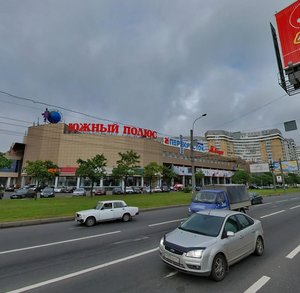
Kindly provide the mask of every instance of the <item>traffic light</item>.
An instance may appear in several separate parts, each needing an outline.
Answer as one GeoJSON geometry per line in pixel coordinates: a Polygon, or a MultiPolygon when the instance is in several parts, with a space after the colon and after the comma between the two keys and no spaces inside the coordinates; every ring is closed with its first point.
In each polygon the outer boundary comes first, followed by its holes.
{"type": "Polygon", "coordinates": [[[269,168],[272,173],[274,170],[274,166],[273,161],[270,161],[269,164],[269,168]]]}

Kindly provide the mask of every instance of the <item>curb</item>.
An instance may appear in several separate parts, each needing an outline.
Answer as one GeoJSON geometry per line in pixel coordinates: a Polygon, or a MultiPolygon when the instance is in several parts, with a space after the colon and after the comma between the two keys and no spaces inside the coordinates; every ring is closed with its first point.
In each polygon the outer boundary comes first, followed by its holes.
{"type": "MultiPolygon", "coordinates": [[[[0,223],[0,229],[18,227],[36,225],[54,223],[61,222],[74,221],[74,217],[72,216],[68,216],[66,217],[47,218],[43,219],[27,220],[23,221],[9,222],[0,223]]],[[[140,209],[140,213],[143,212],[148,212],[156,210],[161,210],[170,208],[185,207],[188,205],[176,205],[174,206],[166,206],[162,207],[150,208],[140,209]]]]}

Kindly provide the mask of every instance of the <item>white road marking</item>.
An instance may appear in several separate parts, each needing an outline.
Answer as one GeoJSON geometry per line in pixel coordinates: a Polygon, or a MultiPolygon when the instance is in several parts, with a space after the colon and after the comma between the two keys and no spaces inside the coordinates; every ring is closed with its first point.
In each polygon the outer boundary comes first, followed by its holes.
{"type": "Polygon", "coordinates": [[[285,199],[285,200],[276,201],[276,203],[279,203],[289,201],[289,199],[285,199]]]}
{"type": "Polygon", "coordinates": [[[173,276],[179,273],[177,272],[179,271],[175,271],[173,272],[172,272],[165,276],[164,278],[168,278],[173,276]]]}
{"type": "Polygon", "coordinates": [[[99,265],[95,266],[82,270],[62,276],[38,283],[21,288],[17,289],[7,292],[5,293],[19,293],[34,289],[54,283],[62,281],[71,278],[97,270],[107,267],[132,259],[148,254],[149,254],[158,250],[158,248],[154,248],[154,249],[149,250],[129,256],[116,260],[112,261],[99,265]]]}
{"type": "Polygon", "coordinates": [[[173,220],[169,221],[163,222],[147,225],[150,227],[161,225],[162,225],[170,223],[182,221],[187,219],[185,218],[182,219],[173,220]]]}
{"type": "Polygon", "coordinates": [[[300,251],[300,245],[296,248],[290,253],[286,256],[286,258],[293,259],[300,251]]]}
{"type": "Polygon", "coordinates": [[[270,277],[264,276],[262,277],[250,287],[245,291],[243,292],[246,293],[254,293],[256,292],[266,284],[270,279],[270,277]]]}
{"type": "Polygon", "coordinates": [[[50,243],[44,244],[28,247],[17,249],[16,249],[5,251],[0,252],[0,255],[5,254],[17,252],[28,250],[45,247],[61,244],[78,241],[95,238],[109,235],[119,233],[122,231],[113,231],[115,232],[110,232],[102,234],[100,234],[84,237],[71,239],[57,242],[50,243]]]}
{"type": "Polygon", "coordinates": [[[112,243],[114,245],[126,243],[135,242],[148,239],[150,238],[146,236],[143,237],[134,239],[128,239],[112,243]]]}
{"type": "Polygon", "coordinates": [[[284,210],[280,210],[282,211],[275,212],[261,217],[259,218],[264,218],[275,215],[286,211],[284,210]]]}
{"type": "Polygon", "coordinates": [[[291,210],[297,208],[299,208],[300,206],[300,205],[295,206],[290,208],[291,210]]]}

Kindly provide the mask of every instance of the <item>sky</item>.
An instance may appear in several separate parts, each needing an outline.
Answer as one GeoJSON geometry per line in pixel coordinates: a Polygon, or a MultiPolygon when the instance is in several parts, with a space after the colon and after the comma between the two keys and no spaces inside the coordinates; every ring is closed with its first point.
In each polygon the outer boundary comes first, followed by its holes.
{"type": "Polygon", "coordinates": [[[22,142],[27,128],[35,123],[43,124],[42,114],[46,107],[60,110],[65,123],[108,123],[115,122],[156,131],[161,135],[176,136],[180,135],[188,136],[195,120],[203,114],[208,114],[195,123],[194,136],[203,136],[207,130],[220,130],[250,132],[278,128],[285,138],[293,138],[300,145],[300,130],[284,132],[283,122],[294,120],[300,125],[300,95],[288,96],[278,84],[278,71],[270,29],[270,21],[275,25],[274,14],[295,1],[291,0],[253,0],[249,1],[233,0],[85,0],[0,0],[0,152],[8,151],[13,142],[22,142]]]}

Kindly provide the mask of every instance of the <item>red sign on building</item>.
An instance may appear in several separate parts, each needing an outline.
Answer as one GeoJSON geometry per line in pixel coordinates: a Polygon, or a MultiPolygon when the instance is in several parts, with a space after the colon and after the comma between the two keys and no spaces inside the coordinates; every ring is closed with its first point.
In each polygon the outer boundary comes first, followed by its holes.
{"type": "Polygon", "coordinates": [[[299,0],[284,9],[279,12],[275,15],[276,19],[278,32],[280,41],[283,60],[284,68],[286,68],[290,65],[295,65],[300,63],[300,0],[299,0]]]}

